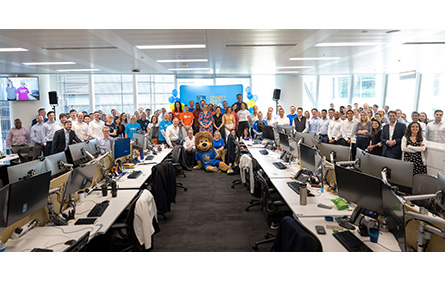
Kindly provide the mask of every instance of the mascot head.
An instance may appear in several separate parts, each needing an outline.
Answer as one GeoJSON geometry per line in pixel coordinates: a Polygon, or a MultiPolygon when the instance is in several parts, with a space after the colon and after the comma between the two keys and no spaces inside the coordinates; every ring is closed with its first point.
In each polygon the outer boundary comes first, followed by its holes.
{"type": "Polygon", "coordinates": [[[205,152],[213,150],[214,146],[213,138],[211,134],[209,132],[203,131],[199,131],[195,136],[195,145],[197,150],[201,152],[205,152]]]}

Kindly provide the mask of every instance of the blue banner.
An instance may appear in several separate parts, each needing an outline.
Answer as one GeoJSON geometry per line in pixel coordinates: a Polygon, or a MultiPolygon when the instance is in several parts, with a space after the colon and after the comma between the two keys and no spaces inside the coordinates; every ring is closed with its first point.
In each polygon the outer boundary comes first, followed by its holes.
{"type": "Polygon", "coordinates": [[[180,86],[180,99],[181,103],[188,105],[190,100],[192,100],[196,103],[202,100],[205,100],[207,104],[215,104],[221,106],[223,101],[227,101],[227,104],[230,106],[236,102],[237,102],[236,97],[237,94],[243,94],[243,84],[238,84],[236,85],[207,86],[196,86],[184,85],[180,86]]]}

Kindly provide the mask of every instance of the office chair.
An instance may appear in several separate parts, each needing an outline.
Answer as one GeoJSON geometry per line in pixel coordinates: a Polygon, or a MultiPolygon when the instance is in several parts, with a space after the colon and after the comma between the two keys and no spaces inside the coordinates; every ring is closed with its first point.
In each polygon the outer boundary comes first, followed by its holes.
{"type": "MultiPolygon", "coordinates": [[[[186,175],[184,170],[191,170],[187,166],[185,152],[184,147],[181,145],[176,145],[170,155],[170,158],[166,158],[166,160],[172,164],[174,169],[175,169],[175,175],[177,178],[180,174],[181,175],[186,179],[186,175]]],[[[187,191],[187,188],[181,183],[177,182],[176,184],[178,188],[181,188],[185,190],[183,191],[187,191]]]]}
{"type": "Polygon", "coordinates": [[[34,155],[33,151],[34,151],[32,147],[30,148],[23,148],[19,149],[17,153],[19,157],[21,163],[23,163],[31,161],[35,158],[34,155]]]}
{"type": "Polygon", "coordinates": [[[301,222],[297,217],[293,216],[286,216],[281,220],[273,246],[271,251],[280,252],[322,252],[323,250],[321,243],[317,236],[312,232],[305,226],[301,222]]]}

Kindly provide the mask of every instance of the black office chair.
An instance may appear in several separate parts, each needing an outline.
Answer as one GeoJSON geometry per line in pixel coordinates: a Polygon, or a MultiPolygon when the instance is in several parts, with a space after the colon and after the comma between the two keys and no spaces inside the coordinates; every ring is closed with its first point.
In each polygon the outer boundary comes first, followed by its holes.
{"type": "Polygon", "coordinates": [[[35,159],[33,150],[34,151],[33,147],[26,147],[28,148],[23,148],[19,149],[17,153],[19,157],[21,163],[23,163],[31,161],[35,159]]]}
{"type": "Polygon", "coordinates": [[[277,234],[275,238],[273,248],[272,246],[272,251],[279,252],[322,252],[323,250],[321,243],[317,236],[312,232],[305,226],[301,222],[297,217],[293,216],[286,216],[281,220],[277,234]]]}
{"type": "MultiPolygon", "coordinates": [[[[165,159],[172,164],[174,169],[175,169],[175,175],[177,178],[180,174],[181,175],[185,178],[186,178],[185,170],[189,171],[190,169],[187,165],[187,164],[184,146],[180,145],[176,145],[173,149],[169,156],[171,157],[165,159]]],[[[182,184],[184,183],[177,182],[176,184],[177,188],[185,189],[183,190],[187,192],[187,188],[182,184]]]]}

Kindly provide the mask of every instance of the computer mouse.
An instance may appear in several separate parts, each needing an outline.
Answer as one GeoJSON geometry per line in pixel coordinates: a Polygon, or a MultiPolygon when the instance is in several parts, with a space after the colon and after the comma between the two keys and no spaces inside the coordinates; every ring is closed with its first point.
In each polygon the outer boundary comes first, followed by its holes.
{"type": "Polygon", "coordinates": [[[106,204],[107,204],[111,201],[108,200],[105,200],[101,203],[106,204]]]}
{"type": "Polygon", "coordinates": [[[76,240],[72,239],[67,241],[63,244],[68,245],[72,245],[77,242],[76,240]]]}

